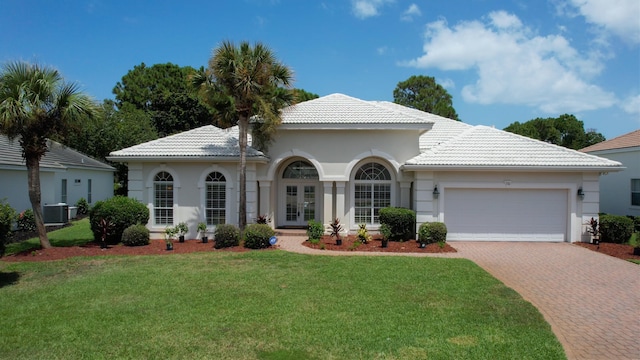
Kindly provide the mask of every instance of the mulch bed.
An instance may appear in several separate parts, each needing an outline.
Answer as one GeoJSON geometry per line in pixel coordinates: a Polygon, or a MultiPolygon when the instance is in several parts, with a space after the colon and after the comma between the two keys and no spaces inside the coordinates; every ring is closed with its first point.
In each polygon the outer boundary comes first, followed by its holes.
{"type": "Polygon", "coordinates": [[[371,241],[366,244],[362,243],[356,247],[354,245],[357,236],[353,235],[346,236],[342,238],[342,245],[336,245],[336,239],[326,235],[321,238],[319,243],[315,244],[309,241],[305,241],[302,245],[315,249],[320,249],[332,251],[353,251],[376,252],[414,253],[445,253],[456,252],[458,251],[447,243],[442,249],[438,244],[429,244],[424,248],[420,248],[420,244],[415,240],[411,240],[403,242],[393,241],[388,241],[388,248],[382,248],[382,239],[375,237],[371,241]]]}
{"type": "Polygon", "coordinates": [[[574,244],[588,249],[625,260],[633,259],[636,260],[640,260],[640,256],[636,255],[633,255],[634,247],[630,245],[621,244],[607,243],[602,242],[598,245],[600,246],[588,243],[576,243],[574,244]]]}

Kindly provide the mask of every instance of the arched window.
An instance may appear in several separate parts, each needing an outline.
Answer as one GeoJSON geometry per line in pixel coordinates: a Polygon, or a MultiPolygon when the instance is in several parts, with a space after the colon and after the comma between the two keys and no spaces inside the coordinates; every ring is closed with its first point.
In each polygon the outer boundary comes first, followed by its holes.
{"type": "Polygon", "coordinates": [[[391,206],[391,175],[386,167],[378,163],[371,162],[363,165],[357,170],[354,179],[354,211],[356,223],[375,224],[379,223],[379,209],[386,207],[391,206]]]}
{"type": "Polygon", "coordinates": [[[304,161],[299,160],[295,161],[288,165],[284,171],[283,176],[284,179],[319,179],[318,173],[315,167],[311,163],[304,161]]]}
{"type": "Polygon", "coordinates": [[[154,217],[156,225],[173,225],[173,206],[174,202],[173,183],[173,177],[167,171],[160,171],[154,178],[154,217]]]}
{"type": "Polygon", "coordinates": [[[207,225],[217,225],[226,223],[226,180],[223,174],[219,172],[211,172],[206,179],[206,206],[205,208],[207,225]]]}

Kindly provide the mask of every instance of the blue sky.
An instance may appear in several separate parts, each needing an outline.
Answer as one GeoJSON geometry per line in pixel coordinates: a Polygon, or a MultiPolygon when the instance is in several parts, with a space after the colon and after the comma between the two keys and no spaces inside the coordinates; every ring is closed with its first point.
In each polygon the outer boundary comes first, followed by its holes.
{"type": "Polygon", "coordinates": [[[170,62],[183,66],[205,67],[213,49],[224,40],[262,42],[274,50],[278,58],[295,71],[295,86],[322,96],[337,92],[367,100],[391,100],[396,84],[413,75],[431,75],[452,94],[454,106],[463,122],[503,128],[515,121],[523,122],[538,117],[555,117],[565,113],[573,114],[585,122],[585,128],[595,128],[609,139],[640,128],[640,0],[441,0],[437,1],[371,0],[226,0],[212,1],[2,0],[0,7],[0,62],[21,60],[53,66],[61,71],[65,79],[79,83],[84,91],[99,100],[113,97],[111,90],[126,72],[142,62],[148,65],[170,62]]]}

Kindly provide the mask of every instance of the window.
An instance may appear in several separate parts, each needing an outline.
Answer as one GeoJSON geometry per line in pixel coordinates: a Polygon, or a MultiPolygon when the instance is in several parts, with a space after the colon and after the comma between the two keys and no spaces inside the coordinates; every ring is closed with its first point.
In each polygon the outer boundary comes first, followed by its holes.
{"type": "Polygon", "coordinates": [[[67,203],[67,179],[62,179],[61,182],[61,203],[67,203]]]}
{"type": "Polygon", "coordinates": [[[87,184],[87,201],[89,204],[92,203],[92,179],[88,179],[87,184]]]}
{"type": "Polygon", "coordinates": [[[206,209],[205,207],[207,225],[212,225],[225,224],[226,220],[226,179],[220,172],[211,172],[206,179],[206,209]]]}
{"type": "Polygon", "coordinates": [[[311,163],[304,161],[296,161],[288,165],[283,174],[283,179],[319,179],[318,173],[315,167],[311,163]]]}
{"type": "Polygon", "coordinates": [[[631,179],[631,205],[634,206],[640,206],[640,179],[631,179]]]}
{"type": "Polygon", "coordinates": [[[173,177],[167,171],[161,171],[154,177],[154,216],[156,225],[173,225],[173,204],[174,200],[173,187],[173,177]]]}
{"type": "Polygon", "coordinates": [[[380,209],[386,207],[391,206],[391,176],[388,170],[382,165],[377,163],[371,162],[360,167],[355,174],[354,183],[354,210],[356,223],[375,224],[379,222],[378,218],[380,209]]]}

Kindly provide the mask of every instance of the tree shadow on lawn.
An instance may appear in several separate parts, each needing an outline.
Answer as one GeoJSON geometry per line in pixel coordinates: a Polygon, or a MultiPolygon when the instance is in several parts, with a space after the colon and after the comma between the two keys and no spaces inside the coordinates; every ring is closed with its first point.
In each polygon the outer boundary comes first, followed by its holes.
{"type": "Polygon", "coordinates": [[[17,283],[21,275],[17,272],[1,272],[0,270],[0,288],[7,286],[13,285],[17,283]]]}

